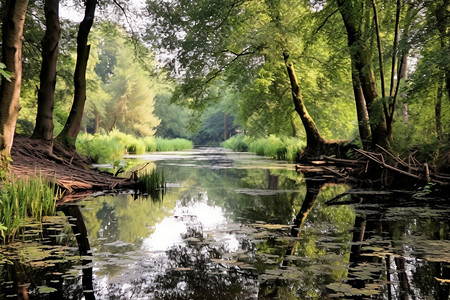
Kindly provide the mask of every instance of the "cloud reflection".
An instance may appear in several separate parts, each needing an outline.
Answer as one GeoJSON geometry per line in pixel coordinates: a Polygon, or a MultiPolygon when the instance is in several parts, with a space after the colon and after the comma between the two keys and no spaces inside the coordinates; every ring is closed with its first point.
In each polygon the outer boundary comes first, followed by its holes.
{"type": "Polygon", "coordinates": [[[227,222],[223,209],[218,206],[212,206],[208,205],[208,197],[206,192],[198,194],[198,198],[187,201],[178,201],[175,207],[173,215],[164,219],[155,226],[155,231],[147,238],[143,242],[142,250],[153,252],[163,252],[168,250],[177,245],[185,245],[183,237],[188,231],[188,229],[194,229],[197,231],[202,232],[205,238],[213,239],[215,243],[219,243],[225,247],[228,251],[236,251],[239,247],[239,242],[233,234],[217,231],[217,229],[226,228],[227,222]]]}

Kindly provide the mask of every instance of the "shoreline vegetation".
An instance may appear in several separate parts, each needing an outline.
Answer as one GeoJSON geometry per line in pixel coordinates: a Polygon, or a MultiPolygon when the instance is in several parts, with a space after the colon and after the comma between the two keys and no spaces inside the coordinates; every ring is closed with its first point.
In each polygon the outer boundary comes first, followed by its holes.
{"type": "Polygon", "coordinates": [[[189,149],[193,148],[193,142],[185,139],[175,138],[177,139],[168,139],[156,137],[147,137],[139,138],[132,135],[123,133],[117,130],[113,130],[108,134],[93,134],[84,133],[79,135],[76,143],[77,151],[82,155],[92,158],[95,163],[114,163],[121,159],[125,154],[143,154],[147,152],[174,151],[189,149]]]}
{"type": "Polygon", "coordinates": [[[2,188],[0,192],[0,241],[9,242],[14,239],[17,232],[26,225],[27,222],[33,221],[42,222],[44,217],[54,215],[56,210],[56,202],[61,194],[60,188],[56,185],[54,180],[50,181],[46,178],[39,174],[35,177],[21,178],[13,178],[9,181],[2,182],[2,188]]]}
{"type": "Polygon", "coordinates": [[[303,150],[306,146],[306,142],[300,138],[292,137],[280,137],[273,135],[265,138],[251,139],[241,134],[238,134],[221,143],[222,146],[231,150],[241,152],[252,152],[260,156],[264,156],[279,160],[285,160],[293,163],[300,155],[303,150]]]}
{"type": "Polygon", "coordinates": [[[52,154],[46,152],[47,146],[42,141],[22,136],[15,137],[10,170],[4,170],[7,179],[0,182],[0,241],[5,242],[11,241],[17,232],[30,220],[41,222],[43,217],[55,213],[57,202],[68,202],[78,199],[77,193],[81,192],[83,196],[88,192],[129,188],[140,188],[145,193],[151,194],[162,188],[164,179],[160,173],[143,174],[143,179],[137,178],[119,178],[109,173],[90,168],[89,164],[93,162],[113,162],[122,158],[125,154],[130,153],[140,154],[151,151],[172,151],[193,148],[193,143],[187,140],[179,139],[166,139],[149,137],[141,139],[114,130],[111,135],[93,135],[85,134],[81,135],[77,143],[78,151],[69,151],[55,145],[52,154]],[[157,184],[156,189],[151,185],[157,184]]]}

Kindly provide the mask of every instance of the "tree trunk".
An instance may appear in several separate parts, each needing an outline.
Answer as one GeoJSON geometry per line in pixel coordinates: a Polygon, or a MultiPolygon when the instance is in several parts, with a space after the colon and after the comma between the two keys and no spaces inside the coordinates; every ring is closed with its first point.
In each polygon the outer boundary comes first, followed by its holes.
{"type": "Polygon", "coordinates": [[[353,87],[357,112],[359,133],[364,149],[367,150],[370,148],[371,140],[371,133],[369,123],[369,118],[365,100],[361,85],[359,79],[357,75],[357,71],[352,71],[352,77],[353,87]]]}
{"type": "Polygon", "coordinates": [[[444,91],[444,85],[445,77],[446,76],[442,75],[438,83],[437,93],[435,105],[435,121],[436,131],[437,137],[439,141],[442,141],[443,137],[441,116],[442,106],[442,99],[444,94],[443,89],[444,91]]]}
{"type": "Polygon", "coordinates": [[[352,1],[338,0],[338,6],[344,22],[347,31],[348,43],[352,64],[353,65],[352,72],[358,72],[352,76],[356,76],[359,78],[364,96],[369,117],[372,136],[372,148],[376,148],[377,144],[385,147],[389,145],[386,122],[385,111],[381,100],[378,94],[376,86],[376,82],[370,62],[371,61],[370,54],[362,37],[361,24],[361,16],[360,7],[352,1]]]}
{"type": "Polygon", "coordinates": [[[46,33],[41,43],[42,45],[42,63],[40,75],[40,87],[38,90],[38,106],[36,120],[36,125],[32,137],[35,138],[41,139],[51,145],[53,138],[53,131],[54,127],[53,120],[54,94],[56,82],[56,70],[58,54],[58,50],[60,35],[59,12],[59,0],[45,0],[44,8],[46,20],[46,33]]]}
{"type": "Polygon", "coordinates": [[[80,24],[77,39],[77,58],[74,76],[74,99],[70,113],[62,132],[58,135],[57,140],[70,149],[75,149],[75,145],[76,139],[80,130],[81,124],[86,98],[86,72],[90,49],[90,45],[87,44],[89,33],[93,23],[95,10],[97,2],[96,0],[87,0],[86,3],[85,15],[83,20],[80,24]]]}
{"type": "Polygon", "coordinates": [[[300,117],[306,132],[307,142],[307,147],[309,151],[315,152],[320,151],[323,147],[325,143],[324,138],[320,134],[314,121],[309,114],[304,104],[301,92],[295,72],[294,68],[292,63],[288,63],[289,54],[283,53],[287,72],[290,80],[293,99],[294,105],[296,111],[300,117]]]}
{"type": "Polygon", "coordinates": [[[28,4],[29,0],[7,0],[3,8],[2,39],[2,61],[6,66],[5,70],[11,72],[12,75],[9,81],[2,77],[0,92],[0,168],[7,168],[8,164],[8,160],[13,142],[15,128],[19,110],[20,110],[19,102],[22,77],[22,42],[23,28],[28,4]]]}
{"type": "Polygon", "coordinates": [[[295,113],[291,113],[290,116],[290,122],[292,130],[292,137],[298,137],[297,127],[295,121],[295,113]]]}
{"type": "Polygon", "coordinates": [[[98,133],[100,124],[100,114],[97,110],[95,113],[95,121],[94,134],[97,133],[98,133]]]}

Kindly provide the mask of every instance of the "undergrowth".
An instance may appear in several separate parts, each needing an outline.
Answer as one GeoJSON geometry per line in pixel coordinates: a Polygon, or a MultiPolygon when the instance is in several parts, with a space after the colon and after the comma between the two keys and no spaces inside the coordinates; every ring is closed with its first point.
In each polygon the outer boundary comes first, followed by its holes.
{"type": "Polygon", "coordinates": [[[242,135],[236,135],[221,144],[223,147],[237,151],[246,151],[253,152],[258,155],[274,158],[279,160],[294,161],[298,157],[302,150],[306,145],[304,141],[298,138],[288,137],[279,137],[272,135],[265,138],[251,139],[242,135]]]}
{"type": "Polygon", "coordinates": [[[108,135],[98,134],[93,135],[86,133],[80,134],[77,139],[76,147],[78,152],[82,154],[93,158],[94,161],[98,163],[114,163],[122,158],[125,154],[142,154],[146,152],[165,151],[174,151],[193,148],[193,143],[190,141],[182,139],[173,139],[171,140],[151,137],[137,138],[131,135],[123,133],[117,130],[113,130],[108,135]]]}

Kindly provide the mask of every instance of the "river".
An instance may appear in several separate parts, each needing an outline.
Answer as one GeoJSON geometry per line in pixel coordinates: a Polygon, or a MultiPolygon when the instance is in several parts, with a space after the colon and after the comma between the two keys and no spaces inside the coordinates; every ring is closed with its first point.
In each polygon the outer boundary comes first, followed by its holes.
{"type": "Polygon", "coordinates": [[[57,216],[47,218],[43,225],[29,224],[24,234],[15,238],[16,242],[0,247],[0,298],[59,299],[349,299],[449,299],[450,243],[449,239],[450,209],[447,199],[429,197],[426,190],[414,192],[400,190],[378,191],[357,189],[350,186],[305,177],[294,170],[295,165],[243,153],[236,153],[220,148],[199,148],[191,151],[164,153],[154,153],[126,158],[129,163],[163,170],[168,189],[153,198],[127,191],[116,194],[99,193],[72,204],[59,206],[57,216]]]}

